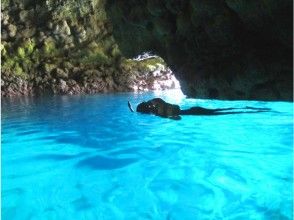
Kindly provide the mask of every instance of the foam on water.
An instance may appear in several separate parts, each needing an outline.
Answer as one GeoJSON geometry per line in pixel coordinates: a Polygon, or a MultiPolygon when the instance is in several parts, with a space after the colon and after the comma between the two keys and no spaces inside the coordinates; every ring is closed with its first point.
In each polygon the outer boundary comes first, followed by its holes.
{"type": "Polygon", "coordinates": [[[292,219],[293,149],[293,110],[292,103],[281,102],[227,101],[186,99],[177,93],[158,93],[105,95],[24,99],[2,101],[2,219],[12,220],[25,219],[60,219],[64,220],[81,219],[181,219],[228,219],[292,219]],[[154,116],[130,113],[127,107],[127,99],[134,105],[158,95],[171,103],[180,104],[183,109],[196,105],[213,108],[238,107],[250,106],[272,108],[270,112],[216,116],[183,116],[179,122],[154,116]]]}

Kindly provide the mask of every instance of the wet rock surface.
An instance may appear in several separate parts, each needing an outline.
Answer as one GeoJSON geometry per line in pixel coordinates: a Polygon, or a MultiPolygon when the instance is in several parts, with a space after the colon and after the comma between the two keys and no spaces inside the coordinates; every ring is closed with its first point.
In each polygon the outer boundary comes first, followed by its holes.
{"type": "Polygon", "coordinates": [[[69,77],[66,72],[58,68],[53,70],[49,74],[42,77],[38,77],[31,79],[25,79],[20,76],[2,74],[1,85],[1,95],[7,97],[25,95],[33,96],[36,95],[66,95],[89,94],[113,92],[124,92],[131,91],[135,92],[155,90],[162,90],[179,88],[178,82],[175,78],[170,69],[160,64],[149,70],[144,69],[144,70],[134,68],[130,71],[120,72],[116,70],[112,73],[107,71],[100,72],[96,70],[80,70],[83,74],[81,79],[81,75],[69,77]]]}

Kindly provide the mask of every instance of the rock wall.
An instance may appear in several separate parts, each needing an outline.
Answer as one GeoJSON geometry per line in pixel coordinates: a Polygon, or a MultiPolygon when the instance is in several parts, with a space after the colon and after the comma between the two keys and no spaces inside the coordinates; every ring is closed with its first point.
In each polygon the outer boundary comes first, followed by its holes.
{"type": "Polygon", "coordinates": [[[292,100],[293,75],[292,56],[293,43],[292,0],[275,1],[247,0],[140,0],[74,0],[2,0],[1,17],[2,31],[1,40],[2,75],[1,86],[2,96],[36,94],[68,94],[142,90],[165,87],[171,79],[170,72],[167,68],[160,73],[165,74],[161,79],[169,79],[166,85],[159,83],[157,76],[147,80],[146,76],[155,76],[150,69],[146,68],[152,60],[147,59],[143,63],[126,59],[136,56],[146,51],[150,51],[161,56],[179,79],[183,92],[188,96],[202,98],[271,100],[292,100]]]}
{"type": "Polygon", "coordinates": [[[156,57],[138,62],[123,57],[112,35],[112,26],[104,10],[105,0],[62,0],[4,0],[0,2],[2,7],[1,16],[1,56],[2,60],[1,83],[1,96],[28,95],[96,93],[101,92],[150,90],[154,89],[154,84],[160,84],[162,89],[173,88],[173,85],[163,86],[166,80],[171,78],[171,73],[162,59],[156,57]],[[159,72],[159,76],[153,76],[153,72],[159,72]]]}
{"type": "Polygon", "coordinates": [[[183,92],[189,96],[201,98],[236,99],[275,100],[293,100],[293,68],[292,64],[293,36],[293,29],[292,14],[293,4],[292,0],[283,0],[279,1],[271,0],[266,1],[258,0],[189,0],[185,1],[179,0],[144,0],[140,1],[134,0],[109,0],[106,7],[107,15],[112,21],[114,37],[124,55],[131,57],[144,51],[151,51],[161,56],[173,70],[180,82],[183,92]]]}

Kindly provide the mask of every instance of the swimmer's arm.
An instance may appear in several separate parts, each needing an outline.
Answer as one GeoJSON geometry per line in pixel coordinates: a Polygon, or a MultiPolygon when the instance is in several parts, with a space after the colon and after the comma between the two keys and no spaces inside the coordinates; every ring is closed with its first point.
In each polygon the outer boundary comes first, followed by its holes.
{"type": "Polygon", "coordinates": [[[134,111],[130,102],[128,100],[128,106],[131,112],[135,112],[134,111]]]}

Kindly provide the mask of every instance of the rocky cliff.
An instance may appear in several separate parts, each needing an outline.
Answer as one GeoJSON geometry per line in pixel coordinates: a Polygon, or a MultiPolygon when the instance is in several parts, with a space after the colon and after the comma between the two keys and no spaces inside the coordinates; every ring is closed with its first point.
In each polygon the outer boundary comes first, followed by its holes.
{"type": "Polygon", "coordinates": [[[155,57],[138,61],[124,58],[121,53],[112,35],[112,26],[104,11],[105,0],[76,1],[70,0],[4,0],[0,2],[2,7],[1,16],[1,43],[2,73],[1,84],[2,96],[50,94],[72,94],[123,91],[131,91],[173,88],[176,85],[165,83],[173,81],[173,75],[161,58],[155,57]]]}
{"type": "Polygon", "coordinates": [[[266,1],[258,0],[189,0],[185,1],[179,0],[144,0],[140,1],[134,0],[108,0],[107,5],[107,15],[112,21],[115,38],[123,54],[130,57],[143,51],[152,51],[162,57],[174,71],[181,84],[183,92],[189,96],[201,98],[236,99],[279,100],[292,100],[293,69],[292,64],[293,35],[292,28],[292,11],[293,5],[292,0],[283,0],[279,1],[271,0],[266,1]]]}
{"type": "MultiPolygon", "coordinates": [[[[249,0],[140,0],[62,0],[2,0],[1,36],[2,74],[1,87],[2,95],[7,96],[17,94],[70,94],[115,91],[128,91],[152,89],[159,81],[172,78],[168,68],[162,69],[163,60],[149,59],[140,62],[128,59],[147,51],[157,54],[166,61],[180,81],[183,92],[189,96],[201,98],[270,100],[292,100],[292,47],[292,0],[275,1],[249,0]],[[164,77],[159,76],[153,72],[160,72],[164,77]]],[[[165,83],[159,83],[164,89],[165,83]]]]}

